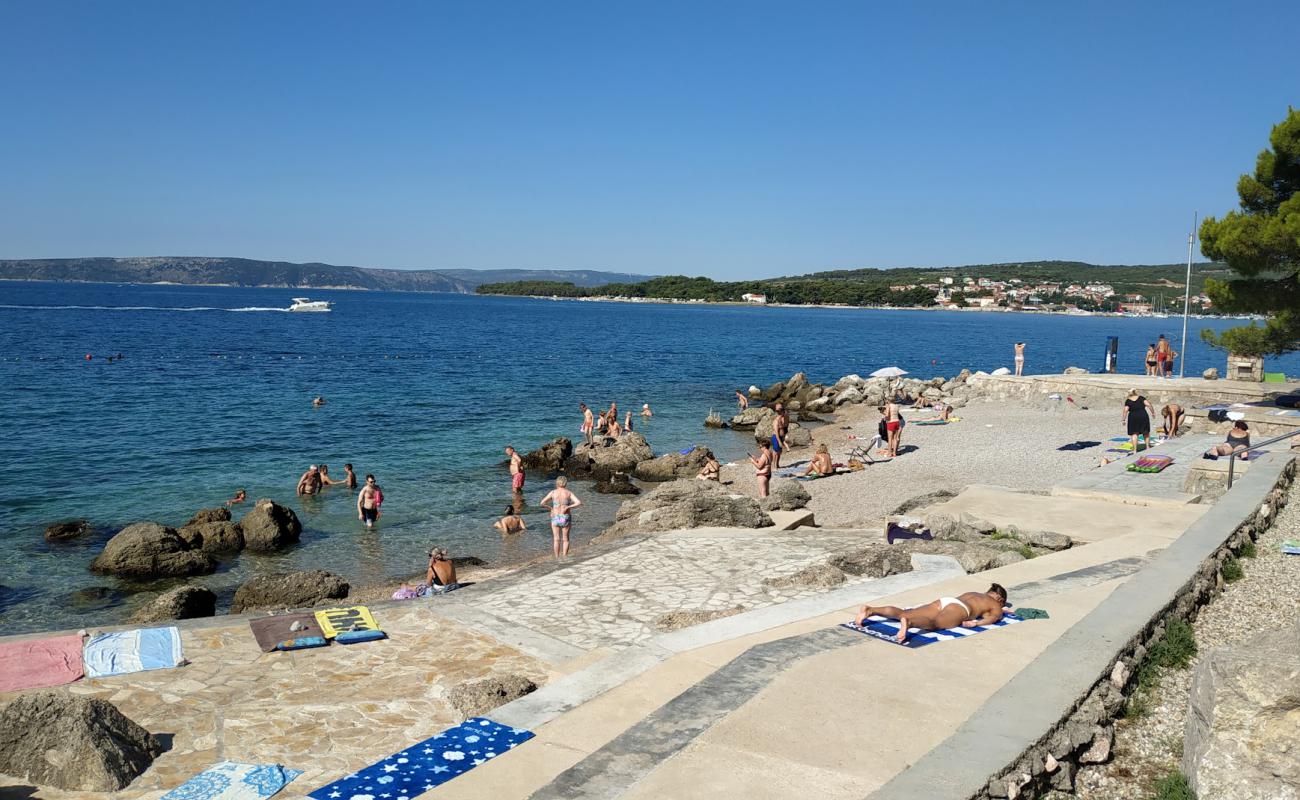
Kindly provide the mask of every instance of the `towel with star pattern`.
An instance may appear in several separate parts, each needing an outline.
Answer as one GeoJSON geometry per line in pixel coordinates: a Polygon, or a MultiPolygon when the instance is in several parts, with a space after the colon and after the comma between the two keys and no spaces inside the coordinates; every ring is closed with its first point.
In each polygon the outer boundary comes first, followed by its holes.
{"type": "Polygon", "coordinates": [[[504,726],[485,718],[471,718],[465,722],[319,789],[310,792],[308,796],[320,800],[407,800],[430,790],[509,750],[535,736],[531,731],[504,726]]]}

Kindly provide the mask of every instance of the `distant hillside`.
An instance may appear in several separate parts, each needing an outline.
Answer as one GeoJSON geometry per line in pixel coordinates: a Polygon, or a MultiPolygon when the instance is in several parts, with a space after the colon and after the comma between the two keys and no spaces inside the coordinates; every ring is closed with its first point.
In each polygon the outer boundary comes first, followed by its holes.
{"type": "Polygon", "coordinates": [[[544,279],[569,281],[586,287],[614,282],[646,280],[648,276],[580,270],[414,270],[382,269],[312,263],[302,264],[234,258],[188,257],[141,257],[137,258],[97,258],[0,260],[0,279],[85,282],[156,283],[199,284],[278,288],[342,288],[399,291],[471,293],[478,285],[488,282],[544,279]]]}

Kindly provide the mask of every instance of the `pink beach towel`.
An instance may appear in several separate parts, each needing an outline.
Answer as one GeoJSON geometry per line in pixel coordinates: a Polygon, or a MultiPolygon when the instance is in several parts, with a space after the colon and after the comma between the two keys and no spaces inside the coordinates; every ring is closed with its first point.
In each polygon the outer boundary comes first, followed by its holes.
{"type": "Polygon", "coordinates": [[[73,635],[0,644],[0,693],[35,688],[51,687],[72,682],[83,677],[83,643],[81,635],[73,635]]]}

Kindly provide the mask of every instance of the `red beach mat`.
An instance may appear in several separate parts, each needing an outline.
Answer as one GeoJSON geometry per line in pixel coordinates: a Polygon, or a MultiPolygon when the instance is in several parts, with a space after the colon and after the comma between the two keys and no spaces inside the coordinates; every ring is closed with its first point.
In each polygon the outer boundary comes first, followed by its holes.
{"type": "Polygon", "coordinates": [[[21,641],[0,645],[0,692],[57,686],[75,681],[84,676],[82,636],[74,635],[21,641]]]}

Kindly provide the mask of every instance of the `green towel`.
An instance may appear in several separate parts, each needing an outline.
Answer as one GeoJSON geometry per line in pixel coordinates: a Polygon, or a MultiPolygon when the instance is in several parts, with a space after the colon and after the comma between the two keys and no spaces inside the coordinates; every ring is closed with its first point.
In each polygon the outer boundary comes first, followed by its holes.
{"type": "Polygon", "coordinates": [[[1026,620],[1035,619],[1046,619],[1050,618],[1048,612],[1042,609],[1025,607],[1020,607],[1013,612],[1022,619],[1026,620]]]}
{"type": "Polygon", "coordinates": [[[1282,383],[1286,382],[1286,377],[1285,373],[1264,373],[1264,382],[1269,383],[1282,383]]]}

